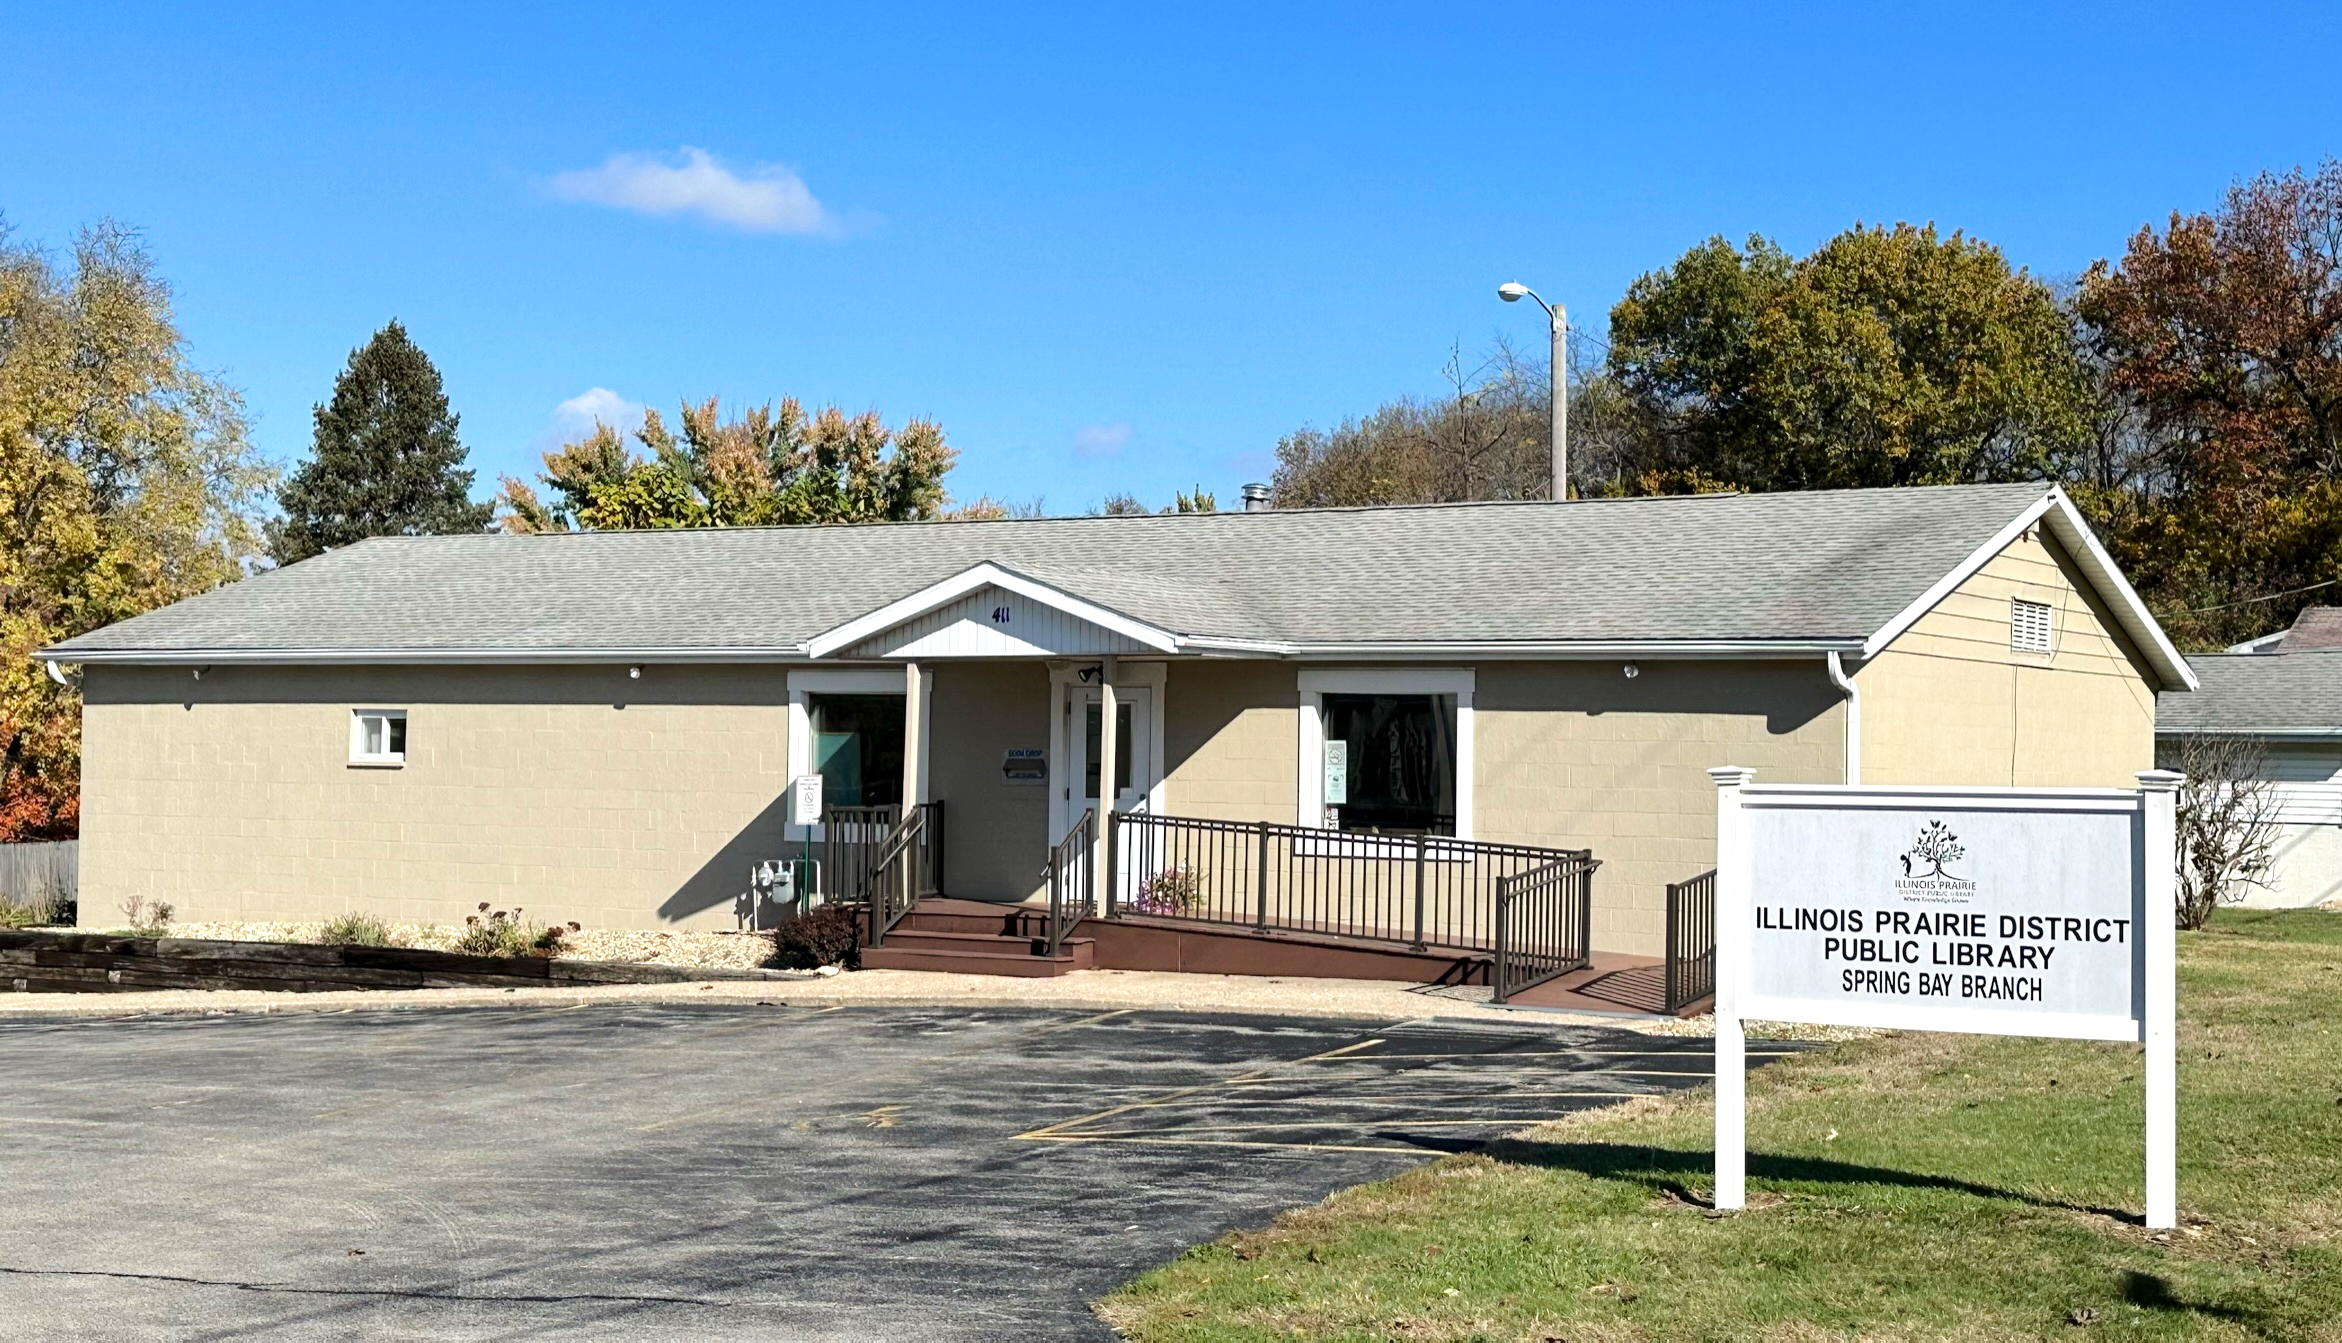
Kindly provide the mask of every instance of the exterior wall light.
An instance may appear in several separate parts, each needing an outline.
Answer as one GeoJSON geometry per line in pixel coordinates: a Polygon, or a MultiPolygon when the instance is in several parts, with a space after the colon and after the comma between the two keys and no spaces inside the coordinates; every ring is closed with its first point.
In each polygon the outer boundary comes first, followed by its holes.
{"type": "Polygon", "coordinates": [[[1628,679],[1633,679],[1639,676],[1640,669],[1638,664],[1630,662],[1623,665],[1623,674],[1628,679]]]}
{"type": "Polygon", "coordinates": [[[640,665],[630,667],[628,673],[630,679],[640,679],[642,674],[642,669],[640,665]]]}

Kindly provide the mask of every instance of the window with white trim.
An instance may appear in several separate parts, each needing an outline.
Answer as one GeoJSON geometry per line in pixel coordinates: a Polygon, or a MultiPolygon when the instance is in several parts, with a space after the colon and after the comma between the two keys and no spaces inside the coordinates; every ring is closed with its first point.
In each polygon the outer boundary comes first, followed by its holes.
{"type": "Polygon", "coordinates": [[[2052,607],[2048,604],[2012,597],[2010,612],[2010,645],[2013,651],[2043,653],[2052,652],[2052,607]]]}
{"type": "Polygon", "coordinates": [[[350,754],[350,763],[364,765],[403,765],[407,744],[407,713],[403,710],[377,709],[360,709],[352,711],[350,754]]]}

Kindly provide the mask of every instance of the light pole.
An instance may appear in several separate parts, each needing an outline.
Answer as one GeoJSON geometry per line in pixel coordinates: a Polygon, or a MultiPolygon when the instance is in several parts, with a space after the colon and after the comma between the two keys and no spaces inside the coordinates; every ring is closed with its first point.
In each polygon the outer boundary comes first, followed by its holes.
{"type": "Polygon", "coordinates": [[[1499,297],[1510,304],[1526,297],[1535,301],[1549,315],[1551,334],[1551,499],[1562,500],[1568,497],[1566,434],[1567,412],[1566,375],[1567,317],[1564,307],[1547,303],[1531,289],[1516,282],[1508,282],[1498,287],[1499,297]]]}

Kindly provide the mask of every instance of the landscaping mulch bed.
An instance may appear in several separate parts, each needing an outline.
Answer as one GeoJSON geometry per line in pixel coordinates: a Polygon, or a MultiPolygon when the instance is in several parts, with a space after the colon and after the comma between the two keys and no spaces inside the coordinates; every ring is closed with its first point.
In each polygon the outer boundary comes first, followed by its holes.
{"type": "Polygon", "coordinates": [[[683,982],[714,979],[793,979],[798,973],[752,967],[600,962],[569,957],[483,957],[423,947],[383,947],[179,936],[57,931],[0,931],[0,990],[19,992],[122,992],[149,989],[257,989],[303,992],[368,988],[510,987],[579,984],[683,982]]]}

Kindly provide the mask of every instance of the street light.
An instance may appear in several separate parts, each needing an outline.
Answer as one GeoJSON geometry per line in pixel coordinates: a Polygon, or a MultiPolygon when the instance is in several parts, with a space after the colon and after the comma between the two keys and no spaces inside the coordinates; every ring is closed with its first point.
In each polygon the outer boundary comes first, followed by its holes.
{"type": "Polygon", "coordinates": [[[1567,319],[1564,307],[1547,303],[1531,289],[1517,282],[1506,282],[1498,287],[1498,296],[1507,303],[1516,302],[1525,297],[1533,300],[1549,315],[1551,331],[1551,499],[1560,500],[1568,498],[1566,443],[1566,365],[1567,319]]]}

